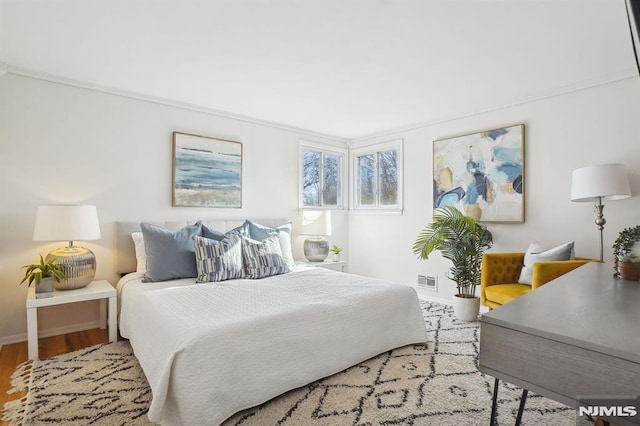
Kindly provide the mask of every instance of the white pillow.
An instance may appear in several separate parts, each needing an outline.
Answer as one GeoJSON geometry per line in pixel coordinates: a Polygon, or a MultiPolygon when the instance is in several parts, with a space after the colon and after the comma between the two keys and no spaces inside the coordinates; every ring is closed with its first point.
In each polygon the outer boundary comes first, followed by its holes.
{"type": "Polygon", "coordinates": [[[532,285],[533,267],[534,263],[546,261],[560,261],[569,260],[574,258],[574,242],[568,242],[545,251],[536,240],[533,240],[530,245],[525,254],[524,263],[518,282],[522,284],[532,285]]]}
{"type": "Polygon", "coordinates": [[[134,243],[137,264],[137,268],[136,272],[140,274],[146,274],[146,260],[147,260],[143,236],[142,232],[135,232],[131,234],[131,236],[134,243]]]}
{"type": "Polygon", "coordinates": [[[285,224],[274,228],[266,226],[247,220],[245,223],[248,229],[249,237],[254,240],[261,241],[273,235],[277,235],[280,243],[282,255],[290,269],[296,264],[293,258],[291,239],[292,226],[291,221],[285,224]]]}

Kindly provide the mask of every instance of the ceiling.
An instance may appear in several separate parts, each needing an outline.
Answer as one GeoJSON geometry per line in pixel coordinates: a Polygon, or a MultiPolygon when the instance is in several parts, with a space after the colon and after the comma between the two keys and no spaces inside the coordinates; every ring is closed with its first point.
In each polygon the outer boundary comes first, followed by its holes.
{"type": "Polygon", "coordinates": [[[636,75],[623,0],[0,0],[0,59],[10,72],[56,77],[96,87],[132,93],[235,116],[240,116],[346,139],[355,139],[456,118],[636,75]]]}

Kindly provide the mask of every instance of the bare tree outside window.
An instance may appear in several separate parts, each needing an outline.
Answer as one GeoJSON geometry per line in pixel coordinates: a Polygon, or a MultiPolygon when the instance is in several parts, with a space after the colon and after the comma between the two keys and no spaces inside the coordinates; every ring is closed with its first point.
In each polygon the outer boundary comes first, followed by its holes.
{"type": "Polygon", "coordinates": [[[310,206],[318,207],[322,206],[335,207],[341,206],[342,188],[342,169],[343,155],[311,150],[304,149],[302,153],[302,178],[303,182],[302,195],[303,207],[310,206]]]}
{"type": "Polygon", "coordinates": [[[357,157],[357,165],[358,169],[357,182],[357,205],[367,207],[382,207],[397,206],[399,201],[398,194],[399,189],[398,170],[398,151],[394,149],[366,154],[357,157]]]}
{"type": "Polygon", "coordinates": [[[359,205],[371,206],[376,204],[376,158],[374,154],[370,154],[368,155],[364,155],[358,158],[358,171],[359,173],[358,196],[359,205]]]}
{"type": "MultiPolygon", "coordinates": [[[[353,150],[351,156],[353,168],[353,208],[374,209],[401,209],[402,199],[401,187],[402,183],[402,140],[395,141],[353,150]]],[[[301,176],[302,182],[301,207],[340,209],[344,208],[344,169],[348,151],[310,142],[301,144],[301,176]]]]}
{"type": "Polygon", "coordinates": [[[321,154],[318,152],[304,150],[303,155],[303,206],[320,206],[320,174],[321,154]]]}
{"type": "Polygon", "coordinates": [[[340,171],[342,167],[342,160],[341,156],[329,154],[324,154],[323,171],[323,205],[333,206],[337,206],[338,204],[340,193],[340,179],[341,175],[340,171]]]}
{"type": "Polygon", "coordinates": [[[397,150],[390,150],[378,153],[379,159],[379,169],[380,195],[379,199],[380,205],[388,206],[393,205],[397,205],[398,201],[398,175],[397,150]]]}

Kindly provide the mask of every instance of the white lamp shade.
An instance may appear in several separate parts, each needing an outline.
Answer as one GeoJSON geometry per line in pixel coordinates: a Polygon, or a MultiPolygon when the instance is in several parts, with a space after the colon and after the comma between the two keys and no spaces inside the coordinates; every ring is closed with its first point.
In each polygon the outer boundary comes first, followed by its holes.
{"type": "Polygon", "coordinates": [[[33,238],[34,241],[80,241],[97,240],[101,238],[96,206],[90,205],[48,205],[38,207],[36,221],[33,238]]]}
{"type": "Polygon", "coordinates": [[[301,234],[305,235],[328,236],[332,234],[331,219],[331,211],[308,211],[304,210],[302,216],[302,225],[301,234]]]}
{"type": "Polygon", "coordinates": [[[629,183],[624,165],[620,164],[606,164],[602,165],[590,166],[577,169],[572,172],[572,177],[571,200],[575,202],[593,202],[596,198],[600,197],[604,200],[618,200],[631,197],[631,193],[629,183]]]}

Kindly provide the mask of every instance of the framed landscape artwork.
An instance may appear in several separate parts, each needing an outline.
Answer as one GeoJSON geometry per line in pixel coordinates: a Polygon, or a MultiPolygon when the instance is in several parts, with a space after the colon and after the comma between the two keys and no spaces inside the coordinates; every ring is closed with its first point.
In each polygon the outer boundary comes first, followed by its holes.
{"type": "Polygon", "coordinates": [[[182,133],[173,132],[173,206],[241,208],[242,204],[242,144],[238,142],[182,133]]]}
{"type": "Polygon", "coordinates": [[[453,205],[466,214],[482,222],[508,222],[523,223],[525,219],[524,190],[524,124],[511,126],[433,141],[433,192],[434,208],[453,205]]]}

